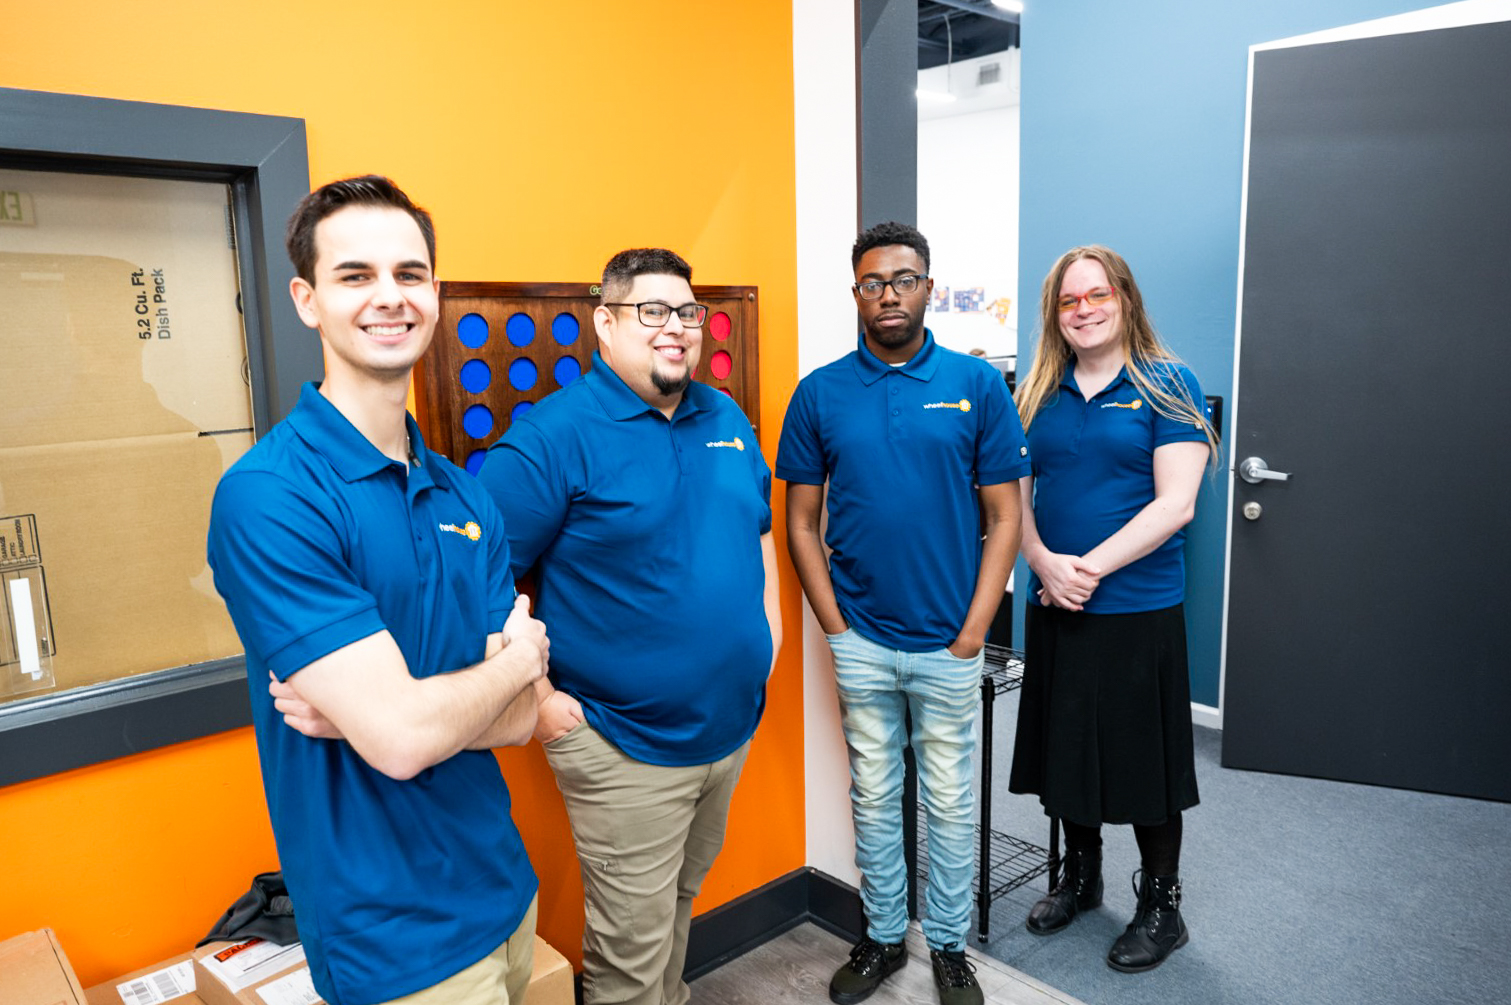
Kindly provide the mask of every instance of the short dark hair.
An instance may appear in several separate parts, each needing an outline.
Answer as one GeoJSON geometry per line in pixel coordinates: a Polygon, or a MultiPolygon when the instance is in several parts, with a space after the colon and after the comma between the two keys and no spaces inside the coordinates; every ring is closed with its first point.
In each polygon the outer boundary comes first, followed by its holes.
{"type": "Polygon", "coordinates": [[[348,206],[368,206],[397,209],[410,215],[419,228],[427,246],[432,272],[436,262],[436,242],[433,222],[429,213],[418,206],[390,179],[376,174],[329,182],[302,199],[289,220],[285,241],[287,251],[298,276],[313,284],[316,253],[314,232],[321,221],[348,206]]]}
{"type": "Polygon", "coordinates": [[[852,249],[852,270],[857,269],[862,256],[873,248],[898,245],[910,247],[919,254],[926,273],[930,266],[930,255],[928,241],[914,226],[894,221],[889,221],[874,225],[859,236],[852,249]]]}
{"type": "Polygon", "coordinates": [[[691,266],[679,255],[667,249],[659,248],[640,248],[623,250],[614,255],[604,267],[600,291],[600,303],[618,302],[627,295],[637,275],[671,275],[680,277],[691,284],[692,274],[691,266]]]}

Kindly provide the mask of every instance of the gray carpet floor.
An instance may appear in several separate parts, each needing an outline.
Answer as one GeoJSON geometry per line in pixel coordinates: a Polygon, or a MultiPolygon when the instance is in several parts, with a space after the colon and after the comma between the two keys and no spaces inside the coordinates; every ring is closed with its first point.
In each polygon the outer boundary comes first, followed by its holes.
{"type": "MultiPolygon", "coordinates": [[[[986,954],[1068,995],[1096,1005],[1249,1005],[1274,1002],[1389,1005],[1511,1003],[1511,804],[1226,769],[1220,766],[1220,731],[1196,727],[1196,752],[1202,804],[1186,813],[1181,875],[1191,941],[1154,972],[1124,975],[1105,966],[1105,953],[1129,920],[1136,902],[1129,880],[1139,861],[1130,827],[1104,827],[1105,904],[1051,937],[1034,937],[1022,925],[1030,905],[1046,891],[1043,877],[1006,895],[993,904],[986,954]]],[[[994,827],[1043,845],[1048,825],[1035,798],[1010,795],[1005,789],[1017,695],[998,700],[994,827]]]]}

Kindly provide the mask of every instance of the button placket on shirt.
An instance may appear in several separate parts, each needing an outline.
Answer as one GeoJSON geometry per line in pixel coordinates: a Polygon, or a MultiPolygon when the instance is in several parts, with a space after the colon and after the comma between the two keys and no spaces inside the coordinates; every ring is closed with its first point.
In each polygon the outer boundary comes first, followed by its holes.
{"type": "Polygon", "coordinates": [[[1079,411],[1075,433],[1070,445],[1072,453],[1078,454],[1081,442],[1091,411],[1090,403],[1080,396],[1077,391],[1079,411]]]}
{"type": "Polygon", "coordinates": [[[679,473],[684,476],[689,473],[689,463],[686,449],[683,443],[683,437],[679,436],[676,421],[672,420],[664,420],[666,425],[671,446],[678,465],[679,473]]]}
{"type": "Polygon", "coordinates": [[[885,375],[884,379],[890,390],[888,395],[884,399],[884,405],[888,411],[887,419],[889,435],[895,437],[900,432],[901,422],[900,394],[902,387],[899,382],[903,376],[895,371],[885,375]]]}
{"type": "MultiPolygon", "coordinates": [[[[423,506],[419,500],[421,489],[414,484],[414,469],[408,469],[399,476],[405,479],[403,486],[406,510],[412,534],[413,541],[412,545],[415,567],[418,571],[419,582],[423,584],[430,581],[435,549],[427,547],[425,521],[419,516],[423,506]]],[[[432,538],[435,532],[431,530],[432,538]]]]}

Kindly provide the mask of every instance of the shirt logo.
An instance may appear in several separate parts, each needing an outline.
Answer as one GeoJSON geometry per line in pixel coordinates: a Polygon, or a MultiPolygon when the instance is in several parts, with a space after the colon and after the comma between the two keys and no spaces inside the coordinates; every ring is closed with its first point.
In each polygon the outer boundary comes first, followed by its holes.
{"type": "Polygon", "coordinates": [[[448,523],[439,524],[438,529],[442,531],[457,533],[475,542],[481,539],[482,533],[480,525],[473,521],[469,521],[461,526],[448,523]]]}
{"type": "Polygon", "coordinates": [[[705,443],[706,448],[732,448],[741,451],[745,451],[745,445],[741,438],[737,437],[732,440],[724,441],[710,441],[705,443]]]}
{"type": "Polygon", "coordinates": [[[943,402],[927,403],[923,405],[923,409],[957,409],[963,412],[969,412],[972,408],[972,403],[967,399],[963,398],[956,402],[943,402]]]}
{"type": "Polygon", "coordinates": [[[1102,408],[1123,408],[1137,410],[1141,408],[1143,404],[1141,399],[1136,399],[1128,403],[1112,402],[1108,402],[1101,405],[1102,408]]]}

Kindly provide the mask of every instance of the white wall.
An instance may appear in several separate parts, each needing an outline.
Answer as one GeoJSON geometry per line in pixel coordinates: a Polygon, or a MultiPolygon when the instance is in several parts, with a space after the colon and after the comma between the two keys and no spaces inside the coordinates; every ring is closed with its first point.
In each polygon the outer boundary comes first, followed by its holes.
{"type": "MultiPolygon", "coordinates": [[[[854,5],[793,0],[797,236],[798,354],[800,376],[852,350],[856,340],[856,315],[849,289],[854,280],[848,261],[857,228],[855,48],[854,5]]],[[[828,647],[805,601],[803,629],[799,636],[804,649],[804,734],[807,865],[858,886],[849,796],[849,776],[828,647]]]]}
{"type": "MultiPolygon", "coordinates": [[[[927,323],[940,344],[965,353],[977,348],[992,357],[1016,355],[1020,312],[1018,303],[1019,101],[1020,48],[919,72],[918,227],[929,238],[937,304],[945,288],[950,289],[949,310],[929,310],[927,323]],[[980,309],[962,313],[955,302],[957,292],[981,290],[980,309]],[[977,84],[981,70],[995,65],[999,78],[996,83],[977,84]],[[928,95],[948,93],[956,99],[947,103],[931,100],[928,95]]],[[[1028,314],[1031,329],[1036,310],[1031,304],[1028,314]]]]}

